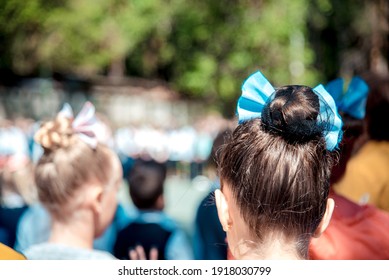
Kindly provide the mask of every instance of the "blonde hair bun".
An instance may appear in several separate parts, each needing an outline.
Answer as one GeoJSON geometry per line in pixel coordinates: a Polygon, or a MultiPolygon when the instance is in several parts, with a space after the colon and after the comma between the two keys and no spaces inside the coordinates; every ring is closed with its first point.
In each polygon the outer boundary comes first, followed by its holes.
{"type": "Polygon", "coordinates": [[[74,132],[72,126],[72,120],[68,118],[62,116],[58,116],[55,120],[44,123],[36,133],[33,139],[42,146],[46,150],[53,151],[62,148],[67,148],[74,140],[74,136],[73,138],[74,132]]]}

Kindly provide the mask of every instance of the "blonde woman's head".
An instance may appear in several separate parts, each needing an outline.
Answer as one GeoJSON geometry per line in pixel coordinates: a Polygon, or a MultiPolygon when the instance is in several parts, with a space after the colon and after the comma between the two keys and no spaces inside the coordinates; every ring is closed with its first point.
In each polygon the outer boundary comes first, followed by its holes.
{"type": "Polygon", "coordinates": [[[82,140],[72,126],[73,120],[59,114],[54,120],[44,123],[35,136],[35,141],[43,147],[44,152],[37,164],[35,171],[35,178],[39,199],[55,219],[65,221],[71,218],[79,207],[90,206],[97,213],[96,217],[97,221],[96,236],[101,233],[113,217],[116,207],[116,193],[122,177],[121,165],[116,154],[104,144],[98,143],[96,147],[91,146],[82,140]]]}

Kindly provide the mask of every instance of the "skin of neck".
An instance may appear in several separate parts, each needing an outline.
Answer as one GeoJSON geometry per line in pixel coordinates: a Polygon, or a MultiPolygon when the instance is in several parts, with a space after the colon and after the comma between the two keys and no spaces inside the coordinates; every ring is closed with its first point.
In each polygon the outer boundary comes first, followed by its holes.
{"type": "Polygon", "coordinates": [[[93,243],[95,236],[95,231],[94,224],[94,220],[93,213],[87,209],[83,208],[72,213],[70,217],[65,220],[60,219],[55,218],[57,217],[52,216],[52,225],[51,229],[52,231],[49,240],[50,243],[58,243],[74,247],[89,249],[93,249],[93,243]]]}
{"type": "Polygon", "coordinates": [[[244,221],[240,218],[237,220],[235,216],[235,223],[227,233],[227,239],[231,252],[236,259],[244,259],[283,260],[296,260],[301,259],[296,248],[296,243],[291,240],[286,239],[283,234],[277,233],[270,233],[263,238],[265,240],[259,241],[250,233],[248,228],[244,221]]]}
{"type": "Polygon", "coordinates": [[[270,232],[265,235],[261,241],[254,235],[241,215],[237,205],[235,204],[228,187],[225,192],[229,201],[229,214],[232,221],[231,225],[227,231],[227,239],[230,251],[236,259],[267,259],[271,260],[280,259],[278,260],[287,259],[301,259],[301,258],[296,249],[296,243],[293,238],[289,238],[282,232],[270,232]]]}
{"type": "Polygon", "coordinates": [[[241,239],[235,248],[231,248],[233,254],[236,259],[249,260],[259,259],[264,260],[298,260],[302,259],[298,254],[294,246],[288,242],[282,239],[273,239],[268,242],[261,243],[250,240],[241,239]]]}

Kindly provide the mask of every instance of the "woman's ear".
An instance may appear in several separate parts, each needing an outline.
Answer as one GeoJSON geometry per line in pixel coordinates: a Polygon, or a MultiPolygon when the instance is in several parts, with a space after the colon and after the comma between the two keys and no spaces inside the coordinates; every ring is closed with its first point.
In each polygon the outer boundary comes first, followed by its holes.
{"type": "Polygon", "coordinates": [[[229,212],[229,207],[228,202],[224,194],[218,189],[216,190],[215,191],[215,197],[218,214],[219,219],[223,229],[226,232],[231,228],[232,222],[229,212]]]}
{"type": "Polygon", "coordinates": [[[329,198],[327,199],[326,210],[322,219],[318,227],[314,233],[312,237],[319,238],[324,231],[325,231],[329,224],[332,216],[335,205],[335,203],[333,199],[331,198],[329,198]]]}

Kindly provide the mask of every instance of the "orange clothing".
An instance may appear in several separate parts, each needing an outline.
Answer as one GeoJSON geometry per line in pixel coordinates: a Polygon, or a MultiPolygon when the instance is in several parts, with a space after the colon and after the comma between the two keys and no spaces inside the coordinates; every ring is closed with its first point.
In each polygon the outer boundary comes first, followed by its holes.
{"type": "Polygon", "coordinates": [[[357,203],[362,204],[372,204],[379,208],[389,212],[389,141],[368,141],[360,150],[356,155],[351,158],[347,164],[346,171],[344,175],[340,181],[334,185],[334,188],[337,193],[344,196],[357,203]]]}
{"type": "Polygon", "coordinates": [[[9,247],[1,243],[0,244],[0,260],[25,260],[26,258],[21,254],[15,251],[9,247]]]}
{"type": "Polygon", "coordinates": [[[336,194],[331,194],[335,201],[335,207],[333,215],[328,228],[319,238],[312,238],[310,246],[310,259],[335,260],[339,259],[354,260],[385,260],[389,259],[389,214],[371,205],[367,205],[361,206],[343,197],[336,194]]]}

